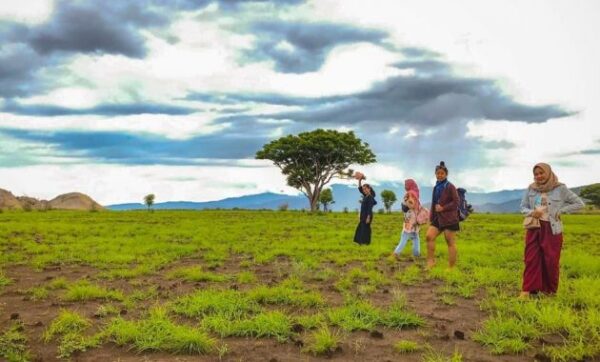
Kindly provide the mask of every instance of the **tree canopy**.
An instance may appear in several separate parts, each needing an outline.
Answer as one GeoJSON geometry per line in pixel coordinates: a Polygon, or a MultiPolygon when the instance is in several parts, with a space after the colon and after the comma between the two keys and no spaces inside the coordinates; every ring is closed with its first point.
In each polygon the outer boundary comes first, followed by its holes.
{"type": "Polygon", "coordinates": [[[596,183],[596,184],[589,185],[583,188],[580,192],[580,196],[585,199],[589,201],[589,203],[590,203],[597,207],[600,207],[600,183],[596,183]]]}
{"type": "Polygon", "coordinates": [[[283,137],[264,145],[262,150],[257,152],[256,158],[270,160],[279,168],[286,177],[288,185],[298,189],[308,198],[312,212],[317,210],[319,197],[323,186],[330,182],[333,177],[343,177],[352,172],[347,168],[353,164],[363,165],[376,162],[376,157],[370,149],[368,144],[357,138],[353,132],[340,132],[333,130],[318,129],[313,131],[283,137]]]}
{"type": "Polygon", "coordinates": [[[391,208],[393,204],[397,201],[397,198],[394,192],[390,190],[383,190],[380,195],[383,201],[384,205],[385,208],[388,213],[391,212],[391,208]]]}

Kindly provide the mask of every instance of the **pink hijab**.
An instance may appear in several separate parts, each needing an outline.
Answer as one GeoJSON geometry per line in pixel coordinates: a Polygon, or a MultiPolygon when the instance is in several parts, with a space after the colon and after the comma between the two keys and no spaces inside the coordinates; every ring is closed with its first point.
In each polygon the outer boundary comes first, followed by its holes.
{"type": "Polygon", "coordinates": [[[416,193],[416,198],[419,199],[420,197],[419,189],[417,183],[412,179],[406,179],[405,182],[405,188],[407,192],[412,190],[413,191],[416,193]]]}
{"type": "Polygon", "coordinates": [[[407,194],[411,196],[415,201],[415,209],[418,209],[417,210],[421,207],[420,202],[420,195],[418,186],[416,182],[412,179],[406,179],[405,182],[405,188],[407,192],[407,194]]]}

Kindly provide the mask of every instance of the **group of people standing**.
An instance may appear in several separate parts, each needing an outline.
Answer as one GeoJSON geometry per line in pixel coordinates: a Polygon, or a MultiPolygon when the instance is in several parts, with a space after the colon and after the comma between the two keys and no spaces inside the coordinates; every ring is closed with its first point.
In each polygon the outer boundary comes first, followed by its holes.
{"type": "MultiPolygon", "coordinates": [[[[559,182],[550,165],[538,162],[533,168],[534,182],[529,185],[523,197],[520,207],[521,211],[526,217],[524,224],[526,230],[525,237],[524,268],[522,290],[520,296],[524,298],[536,293],[553,294],[558,290],[560,256],[563,240],[561,214],[574,212],[584,207],[583,201],[563,184],[559,182]]],[[[418,184],[412,179],[405,180],[405,193],[402,203],[402,209],[404,213],[404,221],[400,240],[392,255],[398,259],[410,239],[413,243],[412,253],[414,257],[420,257],[420,227],[429,221],[429,226],[426,232],[427,254],[427,268],[435,267],[435,240],[443,232],[448,248],[448,260],[450,269],[456,265],[457,257],[456,234],[460,230],[459,215],[459,196],[456,188],[448,179],[448,169],[442,160],[435,168],[436,183],[432,193],[431,208],[427,217],[422,217],[425,210],[421,205],[418,184]]],[[[358,223],[353,241],[361,245],[371,244],[371,226],[373,219],[373,207],[377,204],[375,191],[370,185],[362,182],[366,177],[358,171],[355,176],[359,184],[359,192],[363,195],[358,223]]]]}

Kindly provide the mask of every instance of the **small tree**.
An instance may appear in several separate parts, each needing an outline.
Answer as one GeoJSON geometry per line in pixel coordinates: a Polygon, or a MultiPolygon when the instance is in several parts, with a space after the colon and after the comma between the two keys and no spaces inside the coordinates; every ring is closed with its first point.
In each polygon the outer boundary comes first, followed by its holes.
{"type": "Polygon", "coordinates": [[[385,208],[388,213],[391,213],[391,210],[392,206],[397,200],[396,196],[394,192],[386,189],[381,192],[381,197],[383,201],[384,205],[385,208]]]}
{"type": "Polygon", "coordinates": [[[581,189],[580,196],[596,207],[600,207],[600,183],[596,183],[585,187],[581,189]]]}
{"type": "Polygon", "coordinates": [[[264,145],[262,150],[258,151],[256,155],[257,159],[271,160],[278,167],[287,178],[288,185],[298,189],[308,198],[311,211],[315,212],[318,208],[320,194],[323,188],[334,177],[342,177],[347,176],[352,172],[347,168],[352,164],[365,165],[376,161],[375,157],[368,144],[363,142],[355,136],[353,132],[340,132],[333,130],[318,129],[313,131],[301,133],[297,135],[288,135],[264,145]]]}
{"type": "Polygon", "coordinates": [[[155,198],[155,195],[153,194],[149,194],[144,197],[144,202],[147,207],[148,211],[150,211],[152,206],[153,206],[155,198]]]}
{"type": "Polygon", "coordinates": [[[328,188],[323,190],[322,191],[319,197],[319,201],[323,206],[324,212],[328,212],[328,205],[331,204],[335,203],[334,199],[333,198],[332,190],[328,188]]]}

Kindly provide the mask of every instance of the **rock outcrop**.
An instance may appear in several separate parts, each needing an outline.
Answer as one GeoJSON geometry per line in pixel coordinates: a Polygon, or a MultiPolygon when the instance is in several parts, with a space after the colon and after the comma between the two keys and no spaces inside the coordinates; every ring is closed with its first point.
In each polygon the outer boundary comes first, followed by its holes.
{"type": "Polygon", "coordinates": [[[18,199],[9,191],[2,189],[0,189],[0,209],[9,209],[18,210],[22,209],[22,206],[18,199]]]}
{"type": "Polygon", "coordinates": [[[99,204],[87,195],[77,192],[69,193],[60,195],[49,201],[45,200],[40,200],[32,197],[24,196],[15,197],[11,192],[0,188],[0,210],[24,210],[28,211],[33,210],[48,210],[52,209],[65,210],[104,210],[104,207],[99,204]]]}
{"type": "Polygon", "coordinates": [[[60,195],[53,199],[49,201],[49,205],[51,209],[76,210],[100,210],[104,209],[101,205],[96,202],[90,197],[82,193],[74,192],[60,195]]]}

